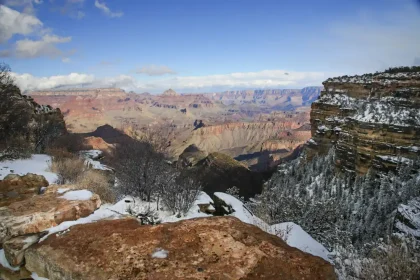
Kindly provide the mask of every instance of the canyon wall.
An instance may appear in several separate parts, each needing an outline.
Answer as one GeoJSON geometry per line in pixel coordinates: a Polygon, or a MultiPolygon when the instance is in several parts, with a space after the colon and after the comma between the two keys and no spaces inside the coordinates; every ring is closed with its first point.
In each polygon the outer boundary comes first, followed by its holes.
{"type": "Polygon", "coordinates": [[[359,76],[346,76],[328,79],[323,83],[324,88],[318,100],[312,103],[312,108],[310,117],[312,138],[308,141],[306,149],[310,158],[317,153],[325,154],[332,146],[336,146],[337,158],[336,165],[342,170],[364,174],[372,167],[385,171],[395,168],[399,162],[409,162],[419,156],[420,152],[420,72],[409,72],[405,73],[385,73],[367,74],[359,76]]]}

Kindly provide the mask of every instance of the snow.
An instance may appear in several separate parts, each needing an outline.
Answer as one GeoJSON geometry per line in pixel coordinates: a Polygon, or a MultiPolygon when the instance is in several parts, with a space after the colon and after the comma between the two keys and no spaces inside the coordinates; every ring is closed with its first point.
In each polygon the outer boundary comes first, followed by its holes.
{"type": "Polygon", "coordinates": [[[253,224],[254,224],[255,220],[255,216],[248,210],[245,207],[241,201],[234,197],[228,194],[220,192],[215,192],[214,195],[225,202],[228,206],[232,207],[234,211],[231,215],[237,218],[246,223],[253,224]]]}
{"type": "Polygon", "coordinates": [[[382,156],[378,155],[377,157],[385,161],[391,162],[394,163],[402,163],[409,164],[413,161],[412,160],[404,157],[394,156],[382,156]]]}
{"type": "MultiPolygon", "coordinates": [[[[200,217],[211,217],[212,215],[200,212],[197,204],[213,203],[213,200],[205,192],[201,192],[194,204],[188,212],[184,216],[178,217],[174,215],[170,211],[166,211],[161,208],[156,209],[156,202],[148,202],[135,198],[129,197],[125,198],[113,205],[109,204],[104,204],[88,217],[82,218],[75,221],[66,221],[57,226],[48,229],[48,234],[41,239],[40,242],[44,241],[49,235],[59,233],[64,234],[71,229],[73,225],[90,223],[105,219],[118,219],[128,214],[127,211],[128,207],[136,209],[150,209],[155,211],[161,223],[173,222],[200,217]],[[130,200],[132,203],[126,203],[125,200],[130,200]]],[[[291,230],[285,237],[282,233],[280,237],[286,239],[286,243],[303,251],[322,258],[328,261],[328,250],[316,241],[298,225],[293,223],[283,223],[271,226],[252,214],[244,205],[240,200],[226,193],[217,192],[213,194],[222,200],[234,210],[231,215],[246,223],[252,224],[271,234],[277,234],[291,226],[291,230]]],[[[152,257],[161,258],[166,258],[168,252],[160,248],[153,253],[152,257]]],[[[65,195],[79,191],[71,191],[64,194],[65,195]]]]}
{"type": "Polygon", "coordinates": [[[35,280],[48,280],[50,279],[46,278],[38,276],[36,272],[32,272],[31,277],[35,280]]]}
{"type": "Polygon", "coordinates": [[[267,232],[278,236],[285,240],[288,245],[299,249],[305,252],[322,258],[328,261],[330,261],[328,256],[329,252],[325,247],[314,239],[298,225],[292,222],[287,222],[273,225],[269,225],[248,211],[242,202],[234,197],[225,193],[217,192],[213,194],[216,196],[234,209],[234,212],[230,215],[238,218],[243,222],[255,225],[267,232]],[[288,232],[287,232],[289,228],[291,230],[288,232]]]}
{"type": "Polygon", "coordinates": [[[311,139],[308,140],[308,143],[315,145],[317,145],[316,141],[311,138],[311,139]]]}
{"type": "Polygon", "coordinates": [[[75,191],[71,191],[67,192],[62,196],[58,197],[61,198],[63,198],[67,200],[87,200],[91,199],[92,195],[93,195],[92,192],[91,192],[87,190],[77,190],[75,191]]]}
{"type": "Polygon", "coordinates": [[[34,154],[30,158],[26,159],[10,160],[0,162],[0,180],[4,179],[7,175],[11,173],[21,175],[26,175],[27,173],[31,173],[44,176],[49,183],[51,184],[55,183],[58,178],[56,174],[52,172],[46,171],[49,170],[49,164],[51,161],[51,157],[47,155],[41,154],[34,154]],[[13,172],[10,171],[13,170],[13,172]]]}
{"type": "Polygon", "coordinates": [[[89,167],[100,170],[111,170],[111,168],[103,164],[98,160],[101,156],[102,155],[102,151],[98,150],[86,150],[80,152],[81,158],[82,156],[85,160],[85,164],[89,167]]]}
{"type": "Polygon", "coordinates": [[[361,110],[350,118],[359,121],[371,123],[379,123],[391,125],[405,126],[420,125],[420,110],[413,108],[404,107],[400,106],[396,106],[391,102],[381,99],[366,104],[366,108],[361,110]]]}
{"type": "Polygon", "coordinates": [[[167,258],[169,252],[168,251],[161,248],[157,248],[153,254],[151,255],[153,259],[154,258],[160,258],[162,259],[167,258]]]}
{"type": "Polygon", "coordinates": [[[286,242],[289,246],[297,248],[305,252],[322,258],[325,260],[330,261],[328,256],[329,252],[324,246],[314,239],[298,225],[292,222],[287,222],[283,223],[277,224],[271,226],[272,233],[276,234],[280,233],[283,237],[286,242]]]}
{"type": "Polygon", "coordinates": [[[85,224],[94,222],[105,219],[116,219],[121,218],[122,214],[124,214],[126,210],[126,204],[123,199],[115,204],[114,205],[110,204],[104,204],[92,214],[86,217],[73,221],[67,221],[60,224],[54,227],[48,229],[48,234],[42,238],[41,238],[40,242],[46,239],[49,235],[63,231],[68,230],[71,226],[79,224],[85,224]]]}
{"type": "Polygon", "coordinates": [[[60,194],[64,193],[70,189],[68,188],[58,188],[57,193],[60,194]]]}
{"type": "Polygon", "coordinates": [[[0,249],[0,265],[10,270],[15,271],[17,271],[21,268],[17,267],[12,267],[7,260],[5,256],[5,254],[4,249],[0,249]]]}

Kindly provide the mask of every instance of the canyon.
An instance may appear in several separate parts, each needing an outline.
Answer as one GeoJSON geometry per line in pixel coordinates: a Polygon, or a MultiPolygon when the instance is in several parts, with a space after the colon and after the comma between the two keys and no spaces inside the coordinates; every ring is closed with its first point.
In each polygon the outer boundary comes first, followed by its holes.
{"type": "Polygon", "coordinates": [[[285,158],[293,156],[310,137],[309,118],[310,105],[319,95],[321,87],[309,87],[301,89],[249,90],[202,93],[180,94],[170,89],[159,95],[128,93],[118,88],[104,88],[94,89],[88,88],[27,92],[39,104],[47,104],[55,108],[60,108],[64,116],[68,130],[77,133],[89,133],[99,127],[107,124],[127,133],[153,128],[165,132],[163,137],[167,140],[170,153],[175,160],[191,143],[208,153],[222,152],[235,158],[256,169],[265,169],[273,166],[285,158]]]}
{"type": "Polygon", "coordinates": [[[306,148],[310,157],[316,154],[325,154],[331,147],[335,147],[337,154],[336,166],[341,170],[365,175],[371,166],[378,170],[386,171],[394,169],[401,163],[409,163],[418,158],[420,154],[420,72],[402,72],[392,73],[382,72],[380,73],[330,78],[323,83],[324,87],[319,99],[312,103],[312,108],[310,116],[312,138],[308,142],[306,148]]]}

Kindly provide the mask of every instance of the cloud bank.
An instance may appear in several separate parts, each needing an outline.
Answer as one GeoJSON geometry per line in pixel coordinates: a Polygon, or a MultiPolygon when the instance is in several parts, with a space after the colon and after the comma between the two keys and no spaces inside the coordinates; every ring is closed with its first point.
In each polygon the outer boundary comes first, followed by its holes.
{"type": "Polygon", "coordinates": [[[172,88],[180,92],[208,92],[232,89],[261,88],[301,88],[307,86],[320,86],[322,82],[331,76],[337,76],[333,73],[313,72],[298,72],[279,70],[266,70],[257,72],[242,72],[226,74],[201,76],[179,76],[172,78],[166,78],[141,81],[130,75],[123,75],[107,78],[97,78],[93,75],[74,73],[68,75],[44,77],[36,77],[29,74],[22,74],[12,73],[17,84],[23,91],[40,90],[68,87],[114,87],[121,88],[127,91],[160,93],[169,88],[172,88]]]}

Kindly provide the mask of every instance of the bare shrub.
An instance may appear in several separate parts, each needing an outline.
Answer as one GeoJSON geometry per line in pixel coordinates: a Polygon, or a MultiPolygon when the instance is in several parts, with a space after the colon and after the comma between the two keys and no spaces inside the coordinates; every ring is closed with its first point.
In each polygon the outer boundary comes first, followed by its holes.
{"type": "Polygon", "coordinates": [[[200,193],[201,189],[201,185],[197,182],[191,178],[184,178],[180,177],[173,183],[166,186],[162,191],[161,195],[162,199],[162,203],[171,211],[179,217],[186,214],[193,205],[200,193]]]}
{"type": "Polygon", "coordinates": [[[119,184],[119,190],[121,195],[129,195],[140,198],[145,201],[150,201],[154,195],[158,194],[160,189],[162,189],[164,185],[168,184],[168,179],[170,179],[169,173],[171,168],[165,161],[164,156],[153,149],[153,146],[146,142],[131,140],[118,145],[111,160],[108,158],[109,162],[107,162],[110,166],[114,168],[119,184]]]}
{"type": "Polygon", "coordinates": [[[58,178],[57,184],[73,184],[77,182],[81,177],[86,168],[84,161],[76,156],[71,157],[53,157],[50,166],[51,171],[57,174],[58,178]]]}
{"type": "Polygon", "coordinates": [[[77,179],[76,184],[82,189],[86,189],[91,191],[94,193],[98,194],[103,202],[114,203],[116,202],[117,197],[111,181],[107,175],[102,171],[91,169],[89,169],[84,172],[77,179]]]}

